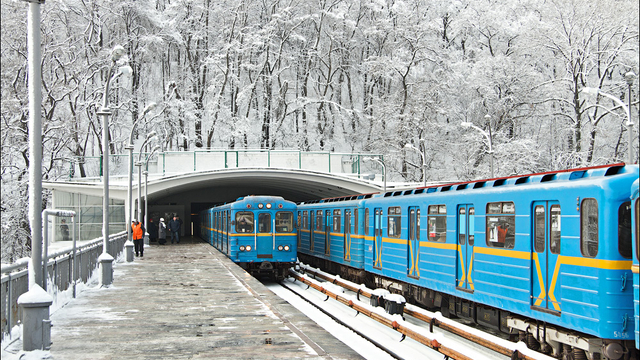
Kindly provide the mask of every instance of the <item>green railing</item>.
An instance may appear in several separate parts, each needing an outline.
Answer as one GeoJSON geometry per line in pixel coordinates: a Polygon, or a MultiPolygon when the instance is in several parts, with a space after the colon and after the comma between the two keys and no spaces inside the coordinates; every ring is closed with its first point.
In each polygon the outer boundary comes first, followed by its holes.
{"type": "MultiPolygon", "coordinates": [[[[321,152],[306,152],[294,150],[261,150],[215,150],[181,151],[156,153],[149,159],[146,168],[150,175],[157,175],[168,176],[196,172],[215,170],[241,168],[277,168],[306,170],[371,178],[371,174],[381,174],[381,168],[374,163],[362,161],[366,157],[375,157],[383,159],[383,155],[375,154],[360,154],[321,152]]],[[[98,178],[102,176],[102,156],[65,159],[64,169],[69,169],[69,179],[85,179],[98,178]]],[[[128,172],[128,154],[109,155],[109,166],[110,176],[126,176],[128,172]]],[[[142,154],[143,159],[150,154],[144,153],[133,153],[134,163],[142,154]]]]}

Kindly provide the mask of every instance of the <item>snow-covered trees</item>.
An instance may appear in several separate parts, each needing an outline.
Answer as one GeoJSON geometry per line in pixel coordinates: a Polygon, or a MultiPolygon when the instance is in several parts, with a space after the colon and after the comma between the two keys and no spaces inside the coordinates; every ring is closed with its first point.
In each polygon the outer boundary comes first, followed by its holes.
{"type": "MultiPolygon", "coordinates": [[[[134,121],[149,102],[160,104],[137,129],[136,137],[157,130],[164,150],[192,150],[198,148],[254,148],[377,152],[386,155],[389,174],[395,179],[420,180],[422,175],[418,153],[403,150],[407,142],[426,150],[429,180],[490,176],[488,147],[481,133],[459,126],[464,120],[491,132],[496,176],[618,161],[625,158],[629,144],[623,111],[604,98],[588,97],[578,93],[583,86],[598,87],[628,102],[628,88],[623,75],[630,71],[638,73],[638,0],[459,0],[455,1],[415,0],[49,0],[42,6],[44,175],[53,179],[68,171],[61,161],[101,155],[101,125],[97,114],[110,50],[115,44],[126,47],[133,72],[129,79],[119,78],[111,94],[114,111],[110,133],[112,153],[122,152],[134,121]]],[[[27,154],[26,5],[16,0],[2,0],[2,239],[27,236],[22,214],[15,212],[26,189],[27,154]]],[[[637,114],[638,80],[634,81],[632,114],[637,114]]],[[[80,176],[85,176],[84,163],[78,160],[80,176]]]]}

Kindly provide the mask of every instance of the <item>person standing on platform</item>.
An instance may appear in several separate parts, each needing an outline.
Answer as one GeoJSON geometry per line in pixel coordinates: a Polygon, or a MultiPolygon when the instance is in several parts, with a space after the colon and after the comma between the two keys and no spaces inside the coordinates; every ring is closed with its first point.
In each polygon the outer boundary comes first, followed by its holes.
{"type": "Polygon", "coordinates": [[[63,219],[62,218],[60,228],[62,237],[63,239],[61,240],[70,240],[69,234],[69,228],[67,224],[65,219],[63,219]]]}
{"type": "Polygon", "coordinates": [[[165,223],[164,222],[164,218],[160,218],[158,226],[158,241],[159,245],[164,245],[166,242],[167,231],[167,227],[165,223]]]}
{"type": "Polygon", "coordinates": [[[156,242],[158,237],[158,228],[157,226],[153,220],[153,218],[150,218],[148,224],[148,230],[150,241],[151,242],[156,242]]]}
{"type": "Polygon", "coordinates": [[[174,216],[172,220],[170,220],[168,226],[169,230],[171,233],[171,242],[173,244],[175,238],[177,244],[180,242],[180,237],[179,239],[180,233],[180,223],[177,218],[177,216],[174,216]]]}
{"type": "Polygon", "coordinates": [[[134,244],[135,252],[135,256],[138,257],[138,256],[143,257],[144,243],[143,238],[144,232],[144,228],[140,222],[134,219],[131,226],[132,228],[132,236],[134,244]]]}

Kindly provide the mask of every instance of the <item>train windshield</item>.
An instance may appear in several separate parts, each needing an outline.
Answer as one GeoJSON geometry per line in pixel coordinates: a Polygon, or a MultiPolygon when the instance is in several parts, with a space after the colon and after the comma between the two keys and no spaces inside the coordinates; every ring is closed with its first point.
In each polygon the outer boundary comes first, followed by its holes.
{"type": "Polygon", "coordinates": [[[236,215],[236,233],[254,233],[254,216],[252,212],[237,212],[236,215]]]}
{"type": "Polygon", "coordinates": [[[276,212],[276,219],[275,224],[276,222],[275,228],[276,232],[280,233],[293,232],[293,212],[276,212]]]}

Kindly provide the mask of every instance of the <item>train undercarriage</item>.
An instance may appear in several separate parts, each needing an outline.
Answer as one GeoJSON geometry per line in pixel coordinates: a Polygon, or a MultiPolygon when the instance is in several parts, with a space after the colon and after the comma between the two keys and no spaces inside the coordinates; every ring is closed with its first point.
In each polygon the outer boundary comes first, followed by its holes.
{"type": "Polygon", "coordinates": [[[516,315],[504,310],[469,301],[461,298],[422,287],[369,273],[363,270],[298,253],[299,260],[304,263],[358,284],[364,284],[370,289],[382,288],[394,293],[402,295],[410,303],[424,308],[431,311],[440,311],[443,316],[450,318],[458,318],[467,323],[477,324],[482,328],[511,341],[522,341],[531,349],[562,360],[579,360],[583,359],[594,360],[608,359],[613,360],[625,360],[636,359],[639,355],[633,340],[621,341],[595,338],[593,336],[516,315]]]}
{"type": "Polygon", "coordinates": [[[252,276],[256,278],[264,279],[268,279],[276,281],[280,281],[286,278],[288,274],[289,269],[295,265],[294,263],[273,262],[267,261],[260,262],[248,262],[238,263],[238,265],[246,271],[252,276]]]}

